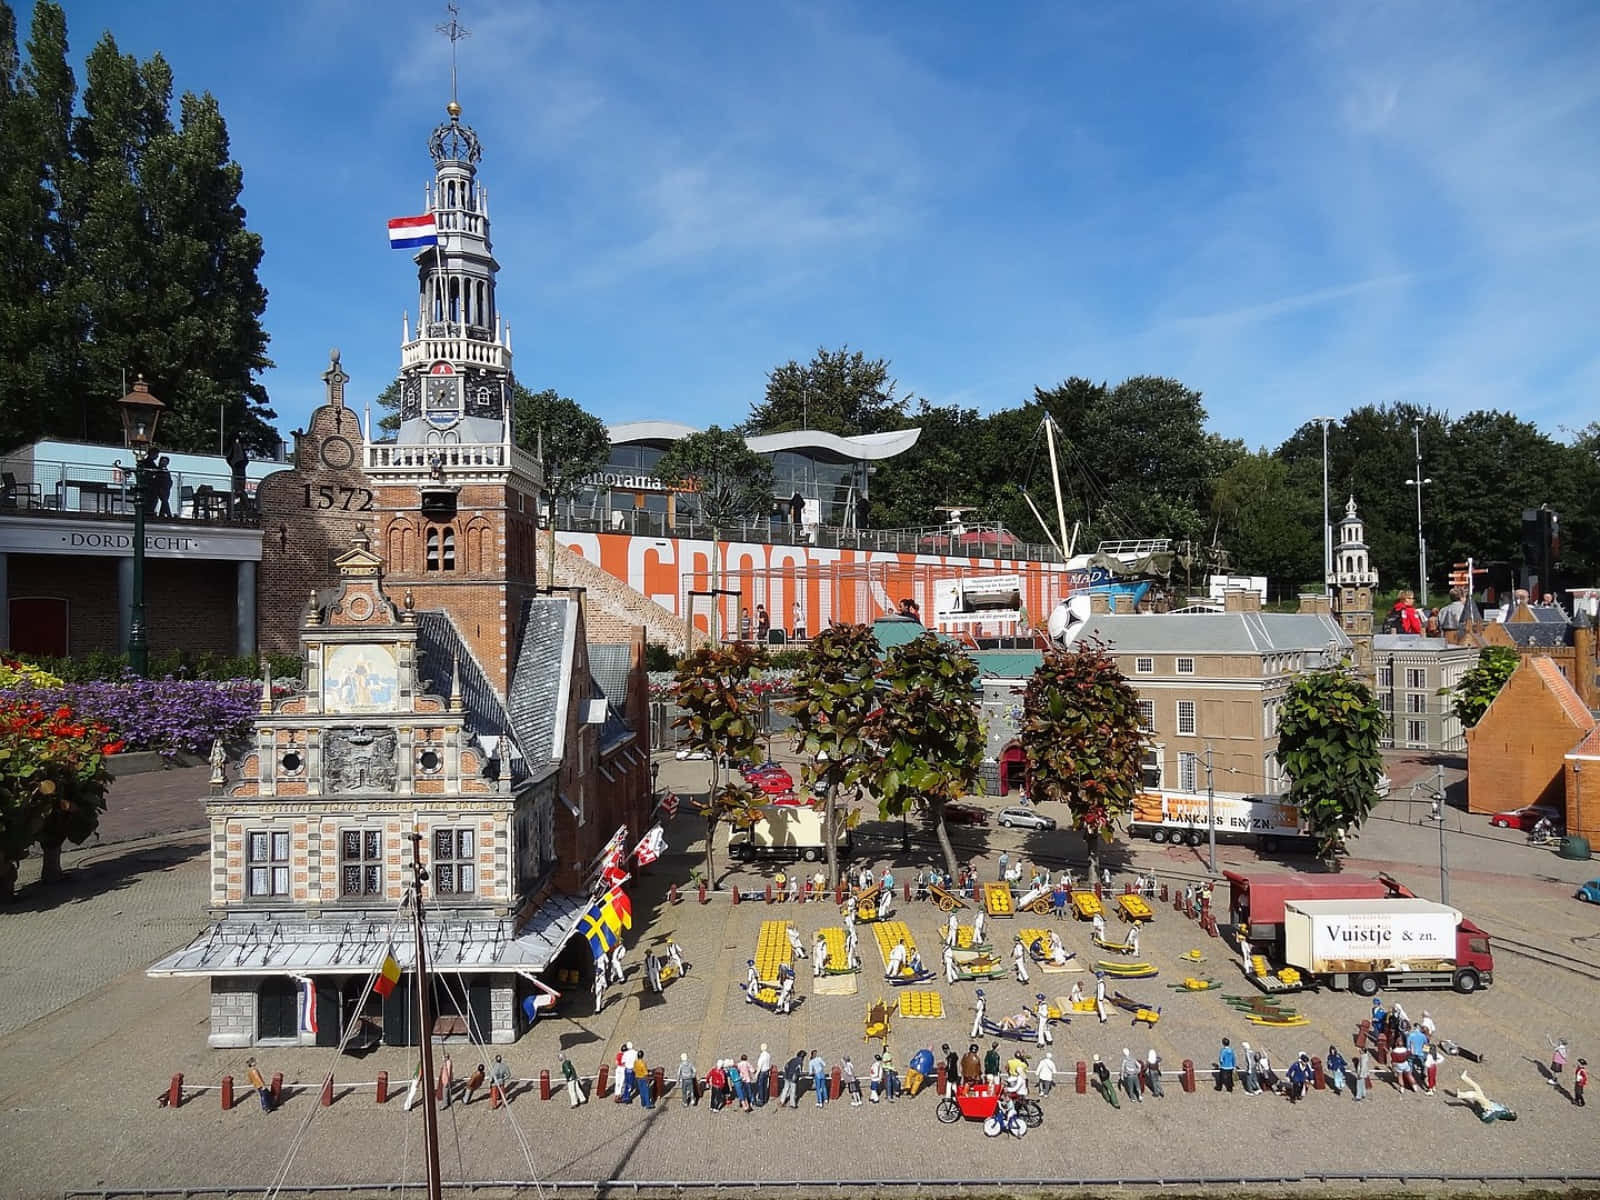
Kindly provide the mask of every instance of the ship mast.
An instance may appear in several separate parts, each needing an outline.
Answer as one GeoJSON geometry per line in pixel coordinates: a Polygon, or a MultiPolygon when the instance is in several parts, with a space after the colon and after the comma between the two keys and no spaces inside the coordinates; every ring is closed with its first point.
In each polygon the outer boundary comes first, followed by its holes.
{"type": "Polygon", "coordinates": [[[438,1130],[434,1091],[435,1082],[431,1042],[432,1034],[431,987],[427,970],[423,896],[423,885],[429,876],[420,859],[420,846],[422,835],[417,831],[405,835],[412,843],[413,854],[412,869],[413,877],[412,900],[414,914],[415,970],[418,991],[417,1008],[420,1031],[424,1105],[424,1133],[426,1150],[427,1194],[430,1200],[442,1200],[438,1130]]]}

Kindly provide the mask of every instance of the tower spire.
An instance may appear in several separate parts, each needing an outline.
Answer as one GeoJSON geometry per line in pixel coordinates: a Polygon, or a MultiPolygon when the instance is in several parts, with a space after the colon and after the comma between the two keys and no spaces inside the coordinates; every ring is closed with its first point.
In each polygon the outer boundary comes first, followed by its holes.
{"type": "Polygon", "coordinates": [[[470,31],[459,23],[459,8],[454,2],[447,2],[446,7],[449,14],[449,20],[436,26],[436,31],[445,36],[450,43],[451,65],[451,88],[450,111],[452,116],[459,115],[460,107],[458,98],[456,45],[460,40],[470,37],[470,31]]]}

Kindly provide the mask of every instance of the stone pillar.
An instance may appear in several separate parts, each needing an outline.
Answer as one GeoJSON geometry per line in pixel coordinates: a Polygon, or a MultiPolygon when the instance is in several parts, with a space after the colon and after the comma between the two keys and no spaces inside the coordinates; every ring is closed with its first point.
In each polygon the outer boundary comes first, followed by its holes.
{"type": "Polygon", "coordinates": [[[118,624],[116,634],[116,645],[119,653],[127,653],[129,630],[132,615],[133,595],[133,561],[131,556],[117,559],[118,603],[118,624]]]}
{"type": "Polygon", "coordinates": [[[257,981],[254,977],[212,976],[211,981],[210,1006],[211,1028],[207,1045],[212,1049],[247,1047],[254,1043],[257,1024],[257,981]]]}
{"type": "Polygon", "coordinates": [[[235,634],[235,653],[240,656],[254,656],[257,648],[256,628],[257,624],[257,562],[249,560],[237,562],[235,634]]]}
{"type": "Polygon", "coordinates": [[[516,1015],[515,988],[516,975],[496,975],[491,985],[491,1025],[489,1041],[493,1044],[510,1044],[516,1040],[516,1015]]]}

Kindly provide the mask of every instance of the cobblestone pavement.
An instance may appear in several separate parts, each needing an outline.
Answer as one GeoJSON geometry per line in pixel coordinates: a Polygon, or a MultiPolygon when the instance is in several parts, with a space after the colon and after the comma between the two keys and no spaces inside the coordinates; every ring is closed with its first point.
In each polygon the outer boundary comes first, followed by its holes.
{"type": "MultiPolygon", "coordinates": [[[[1439,1096],[1401,1095],[1382,1084],[1364,1105],[1324,1092],[1295,1107],[1280,1098],[1179,1091],[1117,1110],[1071,1087],[1077,1061],[1157,1048],[1172,1071],[1186,1058],[1209,1069],[1221,1036],[1267,1046],[1281,1071],[1292,1053],[1347,1046],[1367,1002],[1333,991],[1292,998],[1309,1025],[1271,1032],[1247,1025],[1222,999],[1249,993],[1227,948],[1167,907],[1142,939],[1161,976],[1122,985],[1125,992],[1163,1008],[1154,1030],[1084,1017],[1057,1029],[1054,1051],[1064,1082],[1045,1102],[1045,1124],[1022,1142],[986,1139],[975,1125],[939,1126],[928,1095],[894,1104],[712,1114],[704,1105],[685,1112],[672,1094],[650,1114],[605,1102],[571,1113],[559,1089],[548,1103],[529,1090],[500,1112],[483,1103],[451,1109],[441,1124],[446,1177],[600,1179],[957,1179],[1284,1175],[1369,1168],[1492,1174],[1518,1170],[1600,1172],[1600,1144],[1591,1116],[1542,1080],[1547,1034],[1572,1037],[1575,1055],[1600,1050],[1600,982],[1500,950],[1495,986],[1473,997],[1421,992],[1403,998],[1413,1016],[1430,1009],[1445,1035],[1489,1055],[1472,1076],[1521,1115],[1518,1124],[1483,1125],[1447,1093],[1461,1064],[1448,1059],[1439,1096]],[[1221,991],[1183,995],[1165,986],[1193,972],[1224,981],[1221,991]],[[1197,969],[1177,957],[1193,947],[1207,956],[1197,969]]],[[[86,851],[74,888],[57,903],[31,887],[0,921],[0,974],[8,999],[0,1041],[0,1175],[6,1196],[52,1196],[77,1186],[188,1186],[271,1182],[302,1132],[286,1182],[390,1183],[420,1178],[420,1117],[359,1087],[381,1069],[406,1080],[415,1057],[395,1048],[334,1062],[327,1050],[257,1048],[263,1066],[308,1086],[268,1116],[240,1089],[240,1105],[224,1114],[213,1090],[170,1112],[153,1102],[175,1070],[192,1086],[242,1074],[247,1051],[207,1051],[205,981],[150,981],[140,969],[203,923],[205,868],[198,836],[86,851]],[[330,1110],[316,1106],[316,1084],[332,1062],[339,1098],[330,1110]]],[[[838,914],[822,904],[664,903],[665,884],[688,877],[698,820],[682,816],[669,832],[675,849],[636,889],[631,980],[599,1015],[582,989],[505,1055],[518,1075],[532,1077],[567,1053],[587,1075],[629,1039],[669,1072],[685,1050],[703,1073],[717,1056],[755,1055],[764,1040],[777,1059],[814,1046],[832,1063],[849,1053],[863,1075],[875,1044],[862,1041],[864,1008],[880,994],[891,999],[870,935],[861,938],[865,966],[856,996],[814,996],[802,962],[797,1012],[783,1019],[746,1004],[736,986],[763,919],[789,918],[808,936],[838,914]],[[636,978],[642,948],[673,936],[682,943],[694,968],[661,999],[645,995],[636,978]]],[[[1600,964],[1599,910],[1571,900],[1572,875],[1600,873],[1593,863],[1563,863],[1464,816],[1450,828],[1451,900],[1491,931],[1600,964]]],[[[1364,833],[1350,871],[1392,868],[1424,895],[1437,893],[1437,832],[1392,800],[1364,833]]],[[[896,1019],[891,1043],[901,1066],[917,1046],[966,1045],[973,984],[938,984],[943,1020],[896,1019]]],[[[982,829],[958,834],[963,853],[992,866],[1001,847],[1046,862],[1074,852],[1073,838],[982,829]]],[[[866,824],[860,844],[868,862],[892,861],[902,879],[930,858],[931,844],[915,837],[903,854],[897,825],[866,824]]],[[[1204,874],[1207,850],[1138,845],[1130,862],[1173,883],[1204,874]]],[[[1035,973],[1031,982],[989,985],[990,1013],[1006,1013],[1093,975],[1035,973]]],[[[925,956],[934,961],[942,915],[929,905],[900,906],[925,956]]],[[[1097,958],[1084,927],[1066,923],[1061,935],[1081,961],[1097,958]]],[[[687,787],[704,765],[666,762],[662,782],[687,787]]],[[[1248,849],[1223,846],[1219,866],[1253,862],[1248,849]]],[[[453,1047],[459,1078],[477,1052],[453,1047]]],[[[1050,920],[990,923],[1007,940],[1011,928],[1050,920]]]]}

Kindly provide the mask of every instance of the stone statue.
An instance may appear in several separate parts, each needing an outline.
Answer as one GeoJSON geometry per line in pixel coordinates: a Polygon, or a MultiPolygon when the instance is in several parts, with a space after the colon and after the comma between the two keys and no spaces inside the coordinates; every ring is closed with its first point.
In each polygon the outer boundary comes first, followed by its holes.
{"type": "Polygon", "coordinates": [[[226,761],[226,755],[222,741],[220,737],[214,739],[210,753],[209,760],[212,769],[209,783],[214,786],[221,786],[226,782],[224,769],[226,761]]]}

